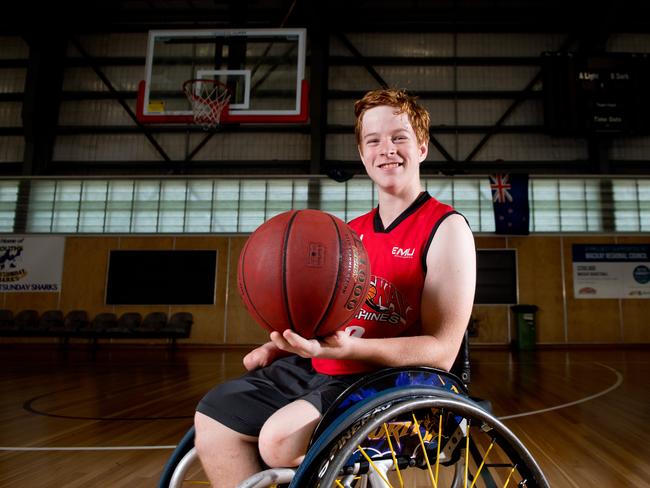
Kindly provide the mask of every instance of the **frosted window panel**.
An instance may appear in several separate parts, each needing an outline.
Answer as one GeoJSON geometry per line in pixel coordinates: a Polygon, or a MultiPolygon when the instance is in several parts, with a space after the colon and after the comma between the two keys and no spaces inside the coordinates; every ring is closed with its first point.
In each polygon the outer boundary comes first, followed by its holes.
{"type": "Polygon", "coordinates": [[[133,207],[133,213],[131,223],[131,231],[135,233],[154,233],[158,230],[159,204],[161,189],[161,183],[158,181],[152,181],[144,180],[135,182],[133,207]]]}
{"type": "Polygon", "coordinates": [[[375,186],[370,179],[358,180],[352,179],[346,182],[347,190],[347,201],[346,206],[345,221],[349,221],[368,212],[376,206],[373,188],[375,186]]]}
{"type": "Polygon", "coordinates": [[[425,186],[430,195],[439,201],[450,205],[453,204],[453,194],[452,179],[445,179],[437,178],[435,179],[429,179],[425,181],[425,186]]]}
{"type": "Polygon", "coordinates": [[[134,181],[126,181],[118,180],[109,182],[109,184],[106,213],[105,228],[105,232],[110,233],[128,233],[131,229],[130,225],[131,221],[134,189],[134,181]]]}
{"type": "Polygon", "coordinates": [[[588,179],[584,181],[587,221],[587,231],[592,232],[602,232],[603,228],[603,219],[601,195],[600,188],[600,184],[599,180],[592,180],[588,179]]]}
{"type": "Polygon", "coordinates": [[[638,196],[636,181],[631,179],[612,180],[612,195],[614,203],[615,229],[618,232],[637,232],[640,230],[638,196]]]}
{"type": "Polygon", "coordinates": [[[27,232],[31,232],[35,233],[42,232],[47,233],[51,232],[53,212],[53,204],[55,196],[56,181],[33,181],[31,185],[29,201],[29,210],[26,228],[27,232]]]}
{"type": "Polygon", "coordinates": [[[650,180],[638,180],[638,191],[640,222],[640,232],[650,232],[650,180]]]}
{"type": "Polygon", "coordinates": [[[583,180],[575,179],[560,179],[559,182],[560,207],[561,211],[561,230],[564,232],[583,232],[587,230],[587,215],[585,197],[586,199],[583,180]]]}
{"type": "Polygon", "coordinates": [[[160,209],[158,225],[158,231],[163,233],[178,232],[182,232],[184,227],[186,201],[187,193],[187,182],[183,181],[172,180],[161,182],[160,203],[160,209]]]}
{"type": "Polygon", "coordinates": [[[465,217],[469,223],[472,229],[480,228],[480,198],[479,181],[474,179],[454,179],[453,192],[453,207],[465,217]]]}
{"type": "Polygon", "coordinates": [[[78,231],[84,233],[102,233],[104,230],[104,223],[106,212],[108,185],[108,181],[87,181],[83,183],[81,198],[78,231]]]}
{"type": "Polygon", "coordinates": [[[557,180],[551,179],[542,179],[538,180],[529,180],[529,201],[531,213],[531,231],[538,232],[556,232],[560,231],[560,211],[558,185],[557,180]]]}
{"type": "Polygon", "coordinates": [[[189,181],[187,190],[188,194],[186,208],[185,229],[187,232],[200,233],[209,233],[211,226],[213,186],[213,181],[189,181]]]}
{"type": "Polygon", "coordinates": [[[266,181],[262,180],[253,180],[249,181],[242,181],[241,186],[240,207],[239,211],[238,228],[238,232],[251,232],[264,222],[266,206],[266,198],[267,194],[266,181]]]}
{"type": "Polygon", "coordinates": [[[293,209],[303,209],[308,208],[309,182],[306,179],[304,180],[297,180],[294,182],[293,197],[293,209]]]}
{"type": "Polygon", "coordinates": [[[346,217],[347,195],[347,187],[345,183],[340,183],[333,181],[321,180],[320,209],[333,215],[345,221],[346,217]]]}
{"type": "Polygon", "coordinates": [[[486,177],[481,179],[479,184],[480,188],[480,223],[478,228],[473,228],[474,231],[485,232],[495,232],[495,225],[492,191],[490,185],[489,179],[486,177]]]}
{"type": "Polygon", "coordinates": [[[18,181],[2,181],[0,184],[0,232],[4,232],[9,233],[13,232],[15,219],[15,215],[17,204],[18,193],[19,185],[18,181]]]}
{"type": "Polygon", "coordinates": [[[82,181],[71,181],[63,180],[57,182],[56,189],[53,213],[52,226],[52,232],[71,233],[77,232],[81,194],[82,181]]]}
{"type": "Polygon", "coordinates": [[[238,217],[240,193],[240,180],[217,180],[214,184],[212,219],[212,232],[237,232],[238,217]]]}
{"type": "Polygon", "coordinates": [[[292,180],[269,180],[267,183],[267,200],[266,204],[265,221],[279,214],[292,209],[294,190],[294,185],[292,180]]]}

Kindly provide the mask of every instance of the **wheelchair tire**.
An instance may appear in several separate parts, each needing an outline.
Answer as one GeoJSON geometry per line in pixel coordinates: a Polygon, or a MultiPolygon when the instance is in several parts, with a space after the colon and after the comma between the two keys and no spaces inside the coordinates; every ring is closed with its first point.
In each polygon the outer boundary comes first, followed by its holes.
{"type": "Polygon", "coordinates": [[[413,475],[431,479],[429,486],[441,488],[482,488],[510,486],[524,488],[548,488],[549,484],[532,456],[518,438],[500,421],[465,397],[439,394],[409,389],[400,399],[392,395],[384,402],[376,401],[360,415],[356,413],[343,429],[339,428],[336,436],[319,449],[317,454],[307,459],[309,465],[301,466],[299,479],[294,479],[293,486],[328,487],[360,487],[369,482],[372,487],[401,486],[395,476],[413,475]],[[438,452],[438,430],[442,441],[438,452]],[[399,468],[399,475],[395,467],[395,460],[399,468]],[[386,441],[394,436],[392,443],[386,441]]]}
{"type": "Polygon", "coordinates": [[[195,428],[192,426],[187,432],[175,448],[162,471],[158,487],[161,488],[181,488],[185,475],[194,462],[198,462],[198,457],[194,448],[195,428]]]}

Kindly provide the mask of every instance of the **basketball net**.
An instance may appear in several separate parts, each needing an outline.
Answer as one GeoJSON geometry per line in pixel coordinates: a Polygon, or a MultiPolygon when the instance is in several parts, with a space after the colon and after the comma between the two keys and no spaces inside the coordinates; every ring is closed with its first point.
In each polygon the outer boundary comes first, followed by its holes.
{"type": "Polygon", "coordinates": [[[191,79],[183,83],[183,90],[192,108],[195,123],[207,130],[219,127],[221,115],[223,110],[229,102],[231,95],[227,86],[219,81],[208,79],[191,79]]]}

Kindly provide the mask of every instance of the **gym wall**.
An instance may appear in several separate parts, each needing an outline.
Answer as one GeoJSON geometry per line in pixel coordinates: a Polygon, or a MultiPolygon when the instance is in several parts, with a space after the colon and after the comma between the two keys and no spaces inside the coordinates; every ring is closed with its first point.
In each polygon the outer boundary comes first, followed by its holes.
{"type": "MultiPolygon", "coordinates": [[[[32,307],[40,312],[59,308],[65,312],[75,309],[87,310],[91,317],[100,312],[139,312],[143,315],[153,311],[164,311],[170,314],[179,311],[190,311],[195,317],[190,339],[180,340],[181,344],[199,346],[245,345],[263,343],[267,334],[249,317],[240,300],[237,289],[237,260],[247,236],[154,237],[67,237],[66,242],[61,292],[55,293],[0,293],[0,307],[10,309],[15,312],[32,307]],[[109,252],[116,249],[164,250],[181,249],[205,249],[218,250],[215,304],[211,305],[171,306],[109,306],[105,304],[105,287],[109,252]]],[[[477,236],[476,244],[479,249],[516,249],[518,258],[519,302],[537,305],[537,340],[539,344],[633,344],[650,342],[650,330],[647,326],[647,300],[637,299],[574,300],[573,295],[571,245],[575,243],[608,244],[648,243],[644,236],[551,236],[499,237],[477,236]]],[[[473,344],[508,345],[516,332],[509,305],[481,305],[474,308],[473,318],[477,320],[478,335],[470,340],[473,344]]],[[[47,338],[15,339],[3,338],[1,342],[55,342],[47,338]]],[[[147,341],[139,339],[131,342],[142,344],[147,341]]],[[[120,345],[129,342],[120,338],[120,345]]],[[[151,339],[150,343],[163,342],[151,339]]]]}

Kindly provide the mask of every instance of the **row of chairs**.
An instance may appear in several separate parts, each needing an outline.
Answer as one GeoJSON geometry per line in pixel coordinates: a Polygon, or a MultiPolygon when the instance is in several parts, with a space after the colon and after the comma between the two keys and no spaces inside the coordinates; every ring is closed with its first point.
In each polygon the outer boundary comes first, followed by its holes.
{"type": "Polygon", "coordinates": [[[0,335],[7,336],[58,337],[66,339],[74,337],[90,338],[96,340],[100,338],[166,338],[174,341],[179,338],[186,338],[190,336],[193,317],[190,312],[177,312],[168,317],[166,312],[151,312],[144,316],[137,312],[125,312],[120,315],[110,312],[102,312],[95,315],[91,320],[86,310],[71,310],[65,314],[60,310],[49,310],[40,314],[35,310],[22,310],[15,314],[10,310],[0,309],[0,335]]]}

